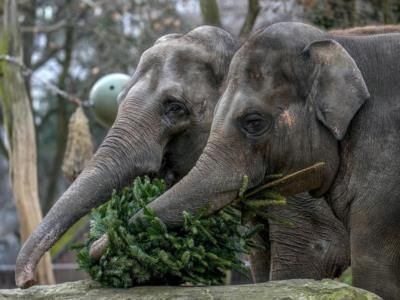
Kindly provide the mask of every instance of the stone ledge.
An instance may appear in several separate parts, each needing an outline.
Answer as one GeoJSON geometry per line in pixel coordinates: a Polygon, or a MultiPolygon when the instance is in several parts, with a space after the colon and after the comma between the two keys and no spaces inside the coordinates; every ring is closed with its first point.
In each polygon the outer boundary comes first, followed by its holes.
{"type": "Polygon", "coordinates": [[[25,290],[17,289],[0,290],[0,299],[27,299],[31,300],[44,299],[78,299],[99,299],[150,300],[177,299],[181,300],[206,299],[253,300],[297,300],[301,299],[308,300],[347,300],[352,299],[369,300],[382,299],[379,297],[366,291],[352,287],[343,283],[331,280],[326,280],[318,281],[303,279],[295,279],[297,280],[278,281],[248,285],[224,286],[192,287],[158,286],[144,286],[127,289],[112,289],[100,288],[98,284],[92,281],[80,281],[64,283],[50,286],[35,286],[25,290]]]}

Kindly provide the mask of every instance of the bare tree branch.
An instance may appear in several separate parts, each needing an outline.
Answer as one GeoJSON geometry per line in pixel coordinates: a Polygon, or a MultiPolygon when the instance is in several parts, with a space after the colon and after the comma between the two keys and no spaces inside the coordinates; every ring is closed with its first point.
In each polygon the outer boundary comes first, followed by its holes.
{"type": "MultiPolygon", "coordinates": [[[[71,95],[57,86],[49,82],[39,78],[35,77],[33,77],[34,79],[42,84],[49,90],[63,99],[73,103],[76,105],[88,105],[83,102],[83,101],[76,97],[71,95]]],[[[16,65],[21,68],[22,74],[22,75],[27,76],[28,76],[32,75],[33,71],[33,70],[26,67],[21,60],[13,56],[0,54],[0,61],[5,61],[12,64],[16,65]]]]}
{"type": "Polygon", "coordinates": [[[50,59],[54,57],[62,48],[60,47],[54,47],[56,48],[52,48],[42,55],[42,56],[38,61],[33,64],[31,68],[35,71],[36,70],[42,66],[50,59]]]}
{"type": "Polygon", "coordinates": [[[57,31],[64,28],[67,24],[67,22],[66,20],[62,20],[54,24],[45,26],[21,26],[21,31],[25,33],[25,32],[36,33],[48,33],[52,32],[57,31]]]}

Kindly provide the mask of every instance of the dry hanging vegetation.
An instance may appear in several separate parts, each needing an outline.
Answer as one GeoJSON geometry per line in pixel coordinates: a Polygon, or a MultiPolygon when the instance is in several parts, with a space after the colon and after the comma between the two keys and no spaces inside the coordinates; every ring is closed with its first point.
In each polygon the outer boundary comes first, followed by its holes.
{"type": "Polygon", "coordinates": [[[81,173],[85,166],[92,156],[93,152],[93,147],[88,122],[84,112],[82,106],[79,106],[71,117],[69,122],[68,131],[68,136],[62,169],[64,175],[71,183],[81,173]]]}

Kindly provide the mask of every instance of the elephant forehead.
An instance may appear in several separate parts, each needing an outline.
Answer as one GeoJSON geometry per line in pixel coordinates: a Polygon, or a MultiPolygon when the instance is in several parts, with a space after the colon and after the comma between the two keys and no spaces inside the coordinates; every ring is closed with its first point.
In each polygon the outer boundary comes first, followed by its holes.
{"type": "Polygon", "coordinates": [[[148,61],[149,63],[158,62],[164,62],[173,59],[177,62],[197,62],[206,63],[210,61],[212,54],[206,51],[202,46],[197,44],[193,42],[188,42],[181,39],[177,39],[159,43],[150,48],[143,53],[142,57],[144,61],[148,61]]]}
{"type": "Polygon", "coordinates": [[[263,29],[254,34],[247,42],[254,47],[266,46],[272,49],[278,50],[289,49],[302,49],[313,40],[323,38],[325,33],[317,28],[306,24],[295,22],[284,22],[280,23],[276,23],[263,29]]]}
{"type": "Polygon", "coordinates": [[[269,78],[273,78],[275,73],[279,72],[282,68],[282,59],[283,55],[281,51],[274,50],[267,47],[252,47],[249,46],[240,48],[233,58],[231,64],[228,77],[253,82],[251,83],[262,82],[269,78]]]}
{"type": "Polygon", "coordinates": [[[240,48],[233,57],[231,67],[238,72],[249,65],[259,66],[268,71],[279,69],[279,64],[297,57],[306,46],[311,42],[317,39],[322,39],[325,35],[323,31],[309,25],[298,23],[284,23],[275,24],[258,31],[249,38],[240,48]]]}
{"type": "Polygon", "coordinates": [[[172,91],[179,87],[179,89],[186,88],[190,89],[190,85],[197,84],[199,94],[205,85],[204,83],[207,79],[209,69],[207,66],[209,57],[201,50],[197,49],[191,45],[180,44],[175,41],[168,41],[156,45],[144,52],[136,71],[137,79],[134,83],[137,84],[141,82],[141,88],[147,87],[148,90],[154,91],[160,89],[172,91]]]}

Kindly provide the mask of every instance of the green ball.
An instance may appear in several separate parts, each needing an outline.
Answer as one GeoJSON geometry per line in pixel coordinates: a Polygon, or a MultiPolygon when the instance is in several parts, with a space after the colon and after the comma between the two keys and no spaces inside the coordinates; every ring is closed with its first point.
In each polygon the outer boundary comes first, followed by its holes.
{"type": "Polygon", "coordinates": [[[115,120],[117,114],[118,108],[118,96],[124,88],[130,78],[128,75],[120,73],[113,73],[104,76],[99,79],[93,86],[91,90],[89,95],[89,99],[94,111],[96,119],[102,126],[107,127],[111,127],[115,120]]]}

